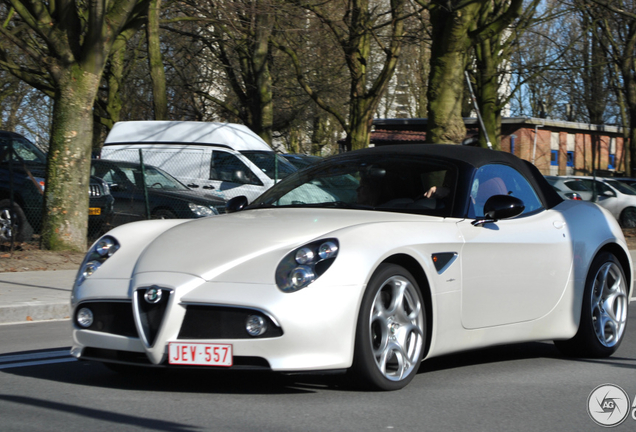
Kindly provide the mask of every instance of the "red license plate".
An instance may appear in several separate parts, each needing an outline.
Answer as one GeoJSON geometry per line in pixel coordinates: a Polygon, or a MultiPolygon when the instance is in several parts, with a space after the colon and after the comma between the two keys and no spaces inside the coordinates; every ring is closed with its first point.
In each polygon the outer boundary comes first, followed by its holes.
{"type": "Polygon", "coordinates": [[[177,365],[219,366],[229,367],[233,365],[232,345],[226,344],[190,343],[169,342],[169,363],[177,365]]]}

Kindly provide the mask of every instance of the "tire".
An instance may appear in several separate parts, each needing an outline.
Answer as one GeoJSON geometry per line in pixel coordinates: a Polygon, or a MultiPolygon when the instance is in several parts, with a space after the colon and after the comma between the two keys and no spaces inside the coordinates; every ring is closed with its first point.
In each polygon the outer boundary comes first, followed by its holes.
{"type": "Polygon", "coordinates": [[[382,264],[372,276],[363,297],[357,323],[353,364],[350,373],[357,385],[367,389],[388,391],[402,389],[414,378],[422,359],[426,336],[426,312],[420,291],[416,281],[406,269],[394,264],[382,264]]]}
{"type": "Polygon", "coordinates": [[[636,208],[632,207],[627,207],[629,208],[624,209],[620,216],[620,220],[619,220],[621,227],[626,228],[636,228],[636,208]]]}
{"type": "Polygon", "coordinates": [[[10,199],[5,199],[0,201],[0,242],[6,242],[11,241],[12,235],[15,242],[21,242],[30,241],[33,235],[33,229],[27,220],[23,210],[15,201],[12,209],[10,199]]]}
{"type": "Polygon", "coordinates": [[[576,335],[572,339],[564,341],[555,341],[555,345],[563,354],[574,357],[604,358],[613,354],[621,344],[627,324],[629,300],[627,290],[627,281],[621,264],[613,254],[607,252],[603,252],[596,256],[591,265],[586,281],[579,328],[576,335]]]}
{"type": "Polygon", "coordinates": [[[173,212],[167,209],[158,209],[153,213],[152,218],[153,219],[176,219],[177,217],[173,212]]]}

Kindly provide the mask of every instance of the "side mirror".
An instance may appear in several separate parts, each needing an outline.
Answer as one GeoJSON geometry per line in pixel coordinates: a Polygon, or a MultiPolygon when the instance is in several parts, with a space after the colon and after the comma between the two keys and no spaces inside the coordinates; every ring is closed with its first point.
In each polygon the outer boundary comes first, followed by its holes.
{"type": "Polygon", "coordinates": [[[506,219],[515,217],[521,214],[525,208],[524,202],[515,197],[508,195],[493,195],[488,199],[484,205],[484,218],[474,220],[472,223],[475,226],[482,225],[486,223],[492,223],[502,219],[506,219]]]}
{"type": "Polygon", "coordinates": [[[230,199],[226,204],[226,211],[227,213],[231,213],[239,211],[243,209],[248,204],[248,200],[246,196],[237,196],[235,197],[230,199]]]}

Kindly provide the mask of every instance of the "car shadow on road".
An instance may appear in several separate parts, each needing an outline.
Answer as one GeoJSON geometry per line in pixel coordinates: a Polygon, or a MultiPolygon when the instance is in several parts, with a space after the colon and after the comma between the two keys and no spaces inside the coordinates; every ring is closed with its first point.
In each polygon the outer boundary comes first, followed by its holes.
{"type": "Polygon", "coordinates": [[[520,360],[545,359],[576,362],[592,363],[614,367],[634,369],[636,365],[636,359],[632,358],[613,356],[608,358],[596,359],[565,357],[552,342],[529,342],[527,343],[511,344],[466,351],[456,354],[447,355],[426,360],[420,366],[418,374],[441,371],[458,368],[496,363],[502,363],[520,360]]]}
{"type": "Polygon", "coordinates": [[[25,377],[59,382],[67,384],[125,390],[156,392],[227,394],[294,394],[311,393],[321,390],[334,390],[343,389],[351,390],[344,374],[284,374],[265,371],[224,371],[193,369],[168,370],[161,368],[139,368],[132,373],[124,374],[112,371],[99,362],[85,361],[74,361],[66,363],[41,365],[35,367],[24,367],[0,370],[0,373],[8,373],[25,377]]]}

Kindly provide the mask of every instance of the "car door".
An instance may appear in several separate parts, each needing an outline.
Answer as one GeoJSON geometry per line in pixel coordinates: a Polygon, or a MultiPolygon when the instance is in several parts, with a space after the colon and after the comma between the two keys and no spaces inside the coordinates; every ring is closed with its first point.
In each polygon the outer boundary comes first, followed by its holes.
{"type": "Polygon", "coordinates": [[[573,254],[564,218],[558,211],[544,209],[541,202],[529,182],[517,171],[510,167],[502,165],[488,165],[477,170],[472,183],[468,218],[457,223],[465,242],[460,254],[462,273],[462,322],[465,328],[473,329],[510,324],[538,319],[553,309],[563,294],[572,268],[573,254]],[[509,194],[521,199],[526,206],[523,214],[515,218],[477,225],[471,223],[476,217],[483,216],[483,205],[491,195],[509,194]]]}
{"type": "Polygon", "coordinates": [[[617,196],[617,193],[609,186],[598,180],[586,179],[583,180],[590,189],[596,191],[596,203],[605,208],[616,218],[619,219],[622,208],[621,203],[617,196]]]}
{"type": "Polygon", "coordinates": [[[224,199],[228,200],[233,197],[242,195],[247,197],[250,202],[261,194],[265,189],[264,184],[238,156],[227,151],[215,149],[212,153],[210,173],[210,183],[214,186],[216,191],[222,193],[224,199]]]}
{"type": "Polygon", "coordinates": [[[109,184],[112,195],[114,199],[113,210],[113,225],[115,226],[142,219],[145,214],[145,206],[142,193],[136,186],[134,182],[135,180],[131,170],[123,170],[113,165],[100,162],[94,162],[92,168],[92,174],[101,178],[109,184]]]}

